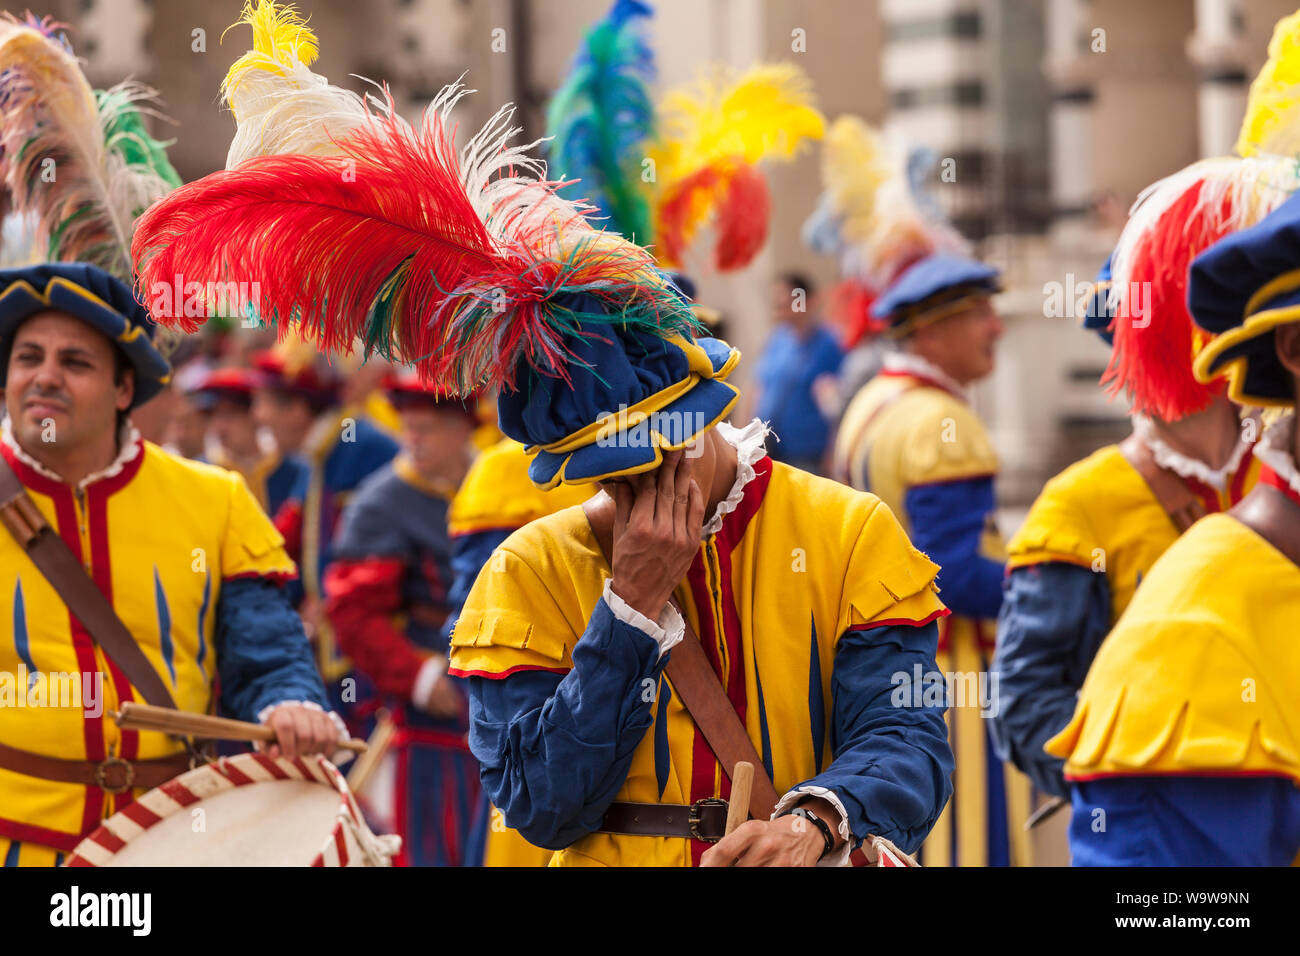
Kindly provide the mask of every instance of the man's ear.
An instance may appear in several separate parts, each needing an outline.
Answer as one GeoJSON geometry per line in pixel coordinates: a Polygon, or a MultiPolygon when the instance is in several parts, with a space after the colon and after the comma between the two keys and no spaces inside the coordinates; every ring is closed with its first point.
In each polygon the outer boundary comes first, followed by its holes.
{"type": "Polygon", "coordinates": [[[1293,322],[1278,326],[1274,334],[1277,357],[1282,364],[1295,378],[1300,378],[1300,322],[1293,322]]]}
{"type": "Polygon", "coordinates": [[[135,384],[135,369],[129,367],[122,370],[121,381],[117,383],[115,405],[118,411],[125,411],[129,409],[134,398],[135,384]]]}

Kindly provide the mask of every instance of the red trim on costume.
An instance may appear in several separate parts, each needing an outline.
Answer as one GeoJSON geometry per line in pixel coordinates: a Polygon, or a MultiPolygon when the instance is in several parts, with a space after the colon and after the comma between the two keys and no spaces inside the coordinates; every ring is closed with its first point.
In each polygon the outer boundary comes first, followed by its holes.
{"type": "Polygon", "coordinates": [[[281,572],[276,571],[270,572],[251,571],[223,576],[222,581],[230,581],[244,579],[262,578],[279,585],[295,580],[300,576],[295,568],[295,571],[281,572]]]}
{"type": "Polygon", "coordinates": [[[996,478],[996,472],[982,472],[918,483],[910,486],[909,490],[925,487],[937,486],[982,479],[992,479],[996,478]]]}
{"type": "Polygon", "coordinates": [[[1248,475],[1254,462],[1254,444],[1250,444],[1247,449],[1237,470],[1233,476],[1229,486],[1229,500],[1232,505],[1239,503],[1246,493],[1245,486],[1248,475]]]}
{"type": "MultiPolygon", "coordinates": [[[[517,530],[523,525],[517,522],[502,524],[495,524],[472,527],[466,530],[448,531],[448,535],[452,538],[467,537],[471,535],[488,532],[512,532],[517,530]]],[[[524,524],[529,523],[525,520],[524,524]]]]}
{"type": "Polygon", "coordinates": [[[950,609],[945,607],[934,612],[922,620],[918,620],[901,618],[870,622],[863,624],[851,626],[848,630],[854,632],[858,632],[886,626],[907,626],[922,627],[940,618],[947,617],[952,613],[950,609]]]}
{"type": "Polygon", "coordinates": [[[420,745],[469,752],[465,734],[420,727],[402,726],[395,735],[390,746],[397,747],[412,745],[420,745]]]}
{"type": "Polygon", "coordinates": [[[877,373],[879,377],[900,378],[910,379],[921,385],[938,389],[965,403],[967,399],[945,384],[924,374],[896,369],[886,368],[877,373]]]}
{"type": "MultiPolygon", "coordinates": [[[[141,450],[117,475],[91,484],[85,490],[86,517],[91,553],[92,573],[95,583],[112,607],[114,603],[107,509],[108,497],[125,486],[138,472],[145,451],[141,450]]],[[[110,678],[120,704],[136,700],[129,681],[116,663],[105,653],[110,678]]],[[[119,758],[131,761],[139,758],[139,731],[124,728],[120,733],[119,758]]],[[[133,791],[129,790],[112,796],[111,811],[116,812],[134,801],[133,791]]]]}
{"type": "Polygon", "coordinates": [[[562,675],[567,674],[571,668],[540,666],[542,665],[518,665],[501,672],[493,672],[474,670],[465,670],[457,668],[449,668],[448,673],[453,676],[466,678],[471,677],[480,677],[488,679],[502,679],[519,672],[528,671],[540,671],[562,675]]]}
{"type": "MultiPolygon", "coordinates": [[[[696,630],[710,667],[721,678],[721,667],[719,662],[711,591],[706,580],[705,561],[705,549],[703,545],[697,552],[687,573],[687,581],[696,610],[698,622],[696,630]]],[[[713,790],[717,761],[698,725],[694,725],[691,755],[690,802],[694,802],[714,796],[713,790]]],[[[709,844],[691,838],[689,843],[692,866],[698,866],[704,852],[709,848],[709,844]]]]}
{"type": "Polygon", "coordinates": [[[1193,476],[1184,476],[1183,481],[1196,496],[1200,498],[1208,513],[1218,513],[1222,511],[1222,504],[1218,492],[1213,487],[1193,476]]]}
{"type": "Polygon", "coordinates": [[[1154,771],[1137,769],[1130,771],[1114,771],[1077,775],[1068,773],[1064,775],[1066,780],[1087,782],[1114,777],[1163,777],[1167,776],[1180,777],[1276,777],[1291,780],[1297,780],[1294,776],[1279,771],[1265,770],[1209,770],[1205,769],[1181,771],[1154,771]]]}
{"type": "Polygon", "coordinates": [[[1295,504],[1300,505],[1300,495],[1269,466],[1264,465],[1261,470],[1259,481],[1262,484],[1268,485],[1280,491],[1295,504]]]}
{"type": "MultiPolygon", "coordinates": [[[[83,835],[66,833],[0,817],[0,835],[12,841],[31,843],[50,847],[66,853],[72,851],[83,840],[83,835]]],[[[89,829],[93,830],[97,823],[89,829]]]]}

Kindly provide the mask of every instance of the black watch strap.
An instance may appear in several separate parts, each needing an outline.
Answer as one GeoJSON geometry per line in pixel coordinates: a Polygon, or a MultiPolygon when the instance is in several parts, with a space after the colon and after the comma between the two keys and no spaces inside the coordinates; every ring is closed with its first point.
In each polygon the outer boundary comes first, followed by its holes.
{"type": "Polygon", "coordinates": [[[823,858],[831,851],[835,844],[834,837],[830,828],[818,815],[809,810],[798,806],[784,812],[780,816],[794,815],[811,822],[820,831],[825,843],[824,851],[819,859],[823,858]]]}

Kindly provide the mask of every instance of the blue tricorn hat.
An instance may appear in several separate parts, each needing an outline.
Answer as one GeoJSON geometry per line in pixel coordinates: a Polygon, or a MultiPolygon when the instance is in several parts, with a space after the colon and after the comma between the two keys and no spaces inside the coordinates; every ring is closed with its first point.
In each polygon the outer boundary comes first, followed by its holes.
{"type": "Polygon", "coordinates": [[[84,263],[44,263],[20,268],[0,269],[0,387],[6,383],[9,352],[18,326],[29,317],[43,311],[59,311],[79,319],[108,338],[126,358],[135,371],[135,387],[131,408],[137,407],[157,395],[170,379],[171,367],[152,342],[155,325],[144,306],[137,301],[130,286],[98,267],[84,263]]]}
{"type": "MultiPolygon", "coordinates": [[[[525,366],[518,369],[516,388],[503,390],[498,400],[500,430],[535,453],[529,472],[532,482],[545,490],[563,483],[578,484],[643,473],[659,466],[665,451],[680,449],[721,421],[738,401],[738,388],[725,381],[739,361],[740,353],[719,339],[681,335],[665,337],[647,329],[604,323],[580,323],[564,337],[569,354],[564,377],[525,366]]],[[[576,313],[600,311],[600,303],[589,295],[577,295],[569,305],[576,313]]]]}
{"type": "Polygon", "coordinates": [[[1098,272],[1092,294],[1089,298],[1081,318],[1083,328],[1093,331],[1109,346],[1114,346],[1114,336],[1112,328],[1115,310],[1110,300],[1110,295],[1112,284],[1112,254],[1106,260],[1098,272]]]}
{"type": "Polygon", "coordinates": [[[1300,195],[1293,196],[1257,224],[1228,235],[1200,254],[1191,265],[1188,289],[1188,309],[1197,325],[1215,336],[1198,354],[1193,369],[1199,381],[1206,382],[1227,373],[1229,396],[1239,404],[1288,407],[1296,405],[1293,378],[1277,357],[1274,330],[1281,325],[1300,321],[1300,195]]]}
{"type": "Polygon", "coordinates": [[[871,313],[873,317],[888,323],[886,335],[892,338],[901,338],[917,328],[966,308],[976,299],[1000,291],[1000,272],[992,266],[959,256],[937,253],[919,260],[902,273],[873,303],[871,313]]]}

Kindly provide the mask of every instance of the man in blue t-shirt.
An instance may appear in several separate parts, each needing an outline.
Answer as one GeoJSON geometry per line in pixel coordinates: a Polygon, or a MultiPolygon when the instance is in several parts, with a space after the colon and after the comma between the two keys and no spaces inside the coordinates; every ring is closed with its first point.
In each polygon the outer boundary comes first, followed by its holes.
{"type": "Polygon", "coordinates": [[[830,422],[820,409],[816,394],[822,391],[832,395],[844,353],[834,335],[820,323],[811,308],[814,290],[811,282],[802,274],[790,272],[779,276],[773,288],[773,306],[776,325],[759,359],[756,371],[758,417],[769,424],[779,441],[769,445],[772,457],[813,473],[822,473],[822,460],[830,438],[830,422]]]}

